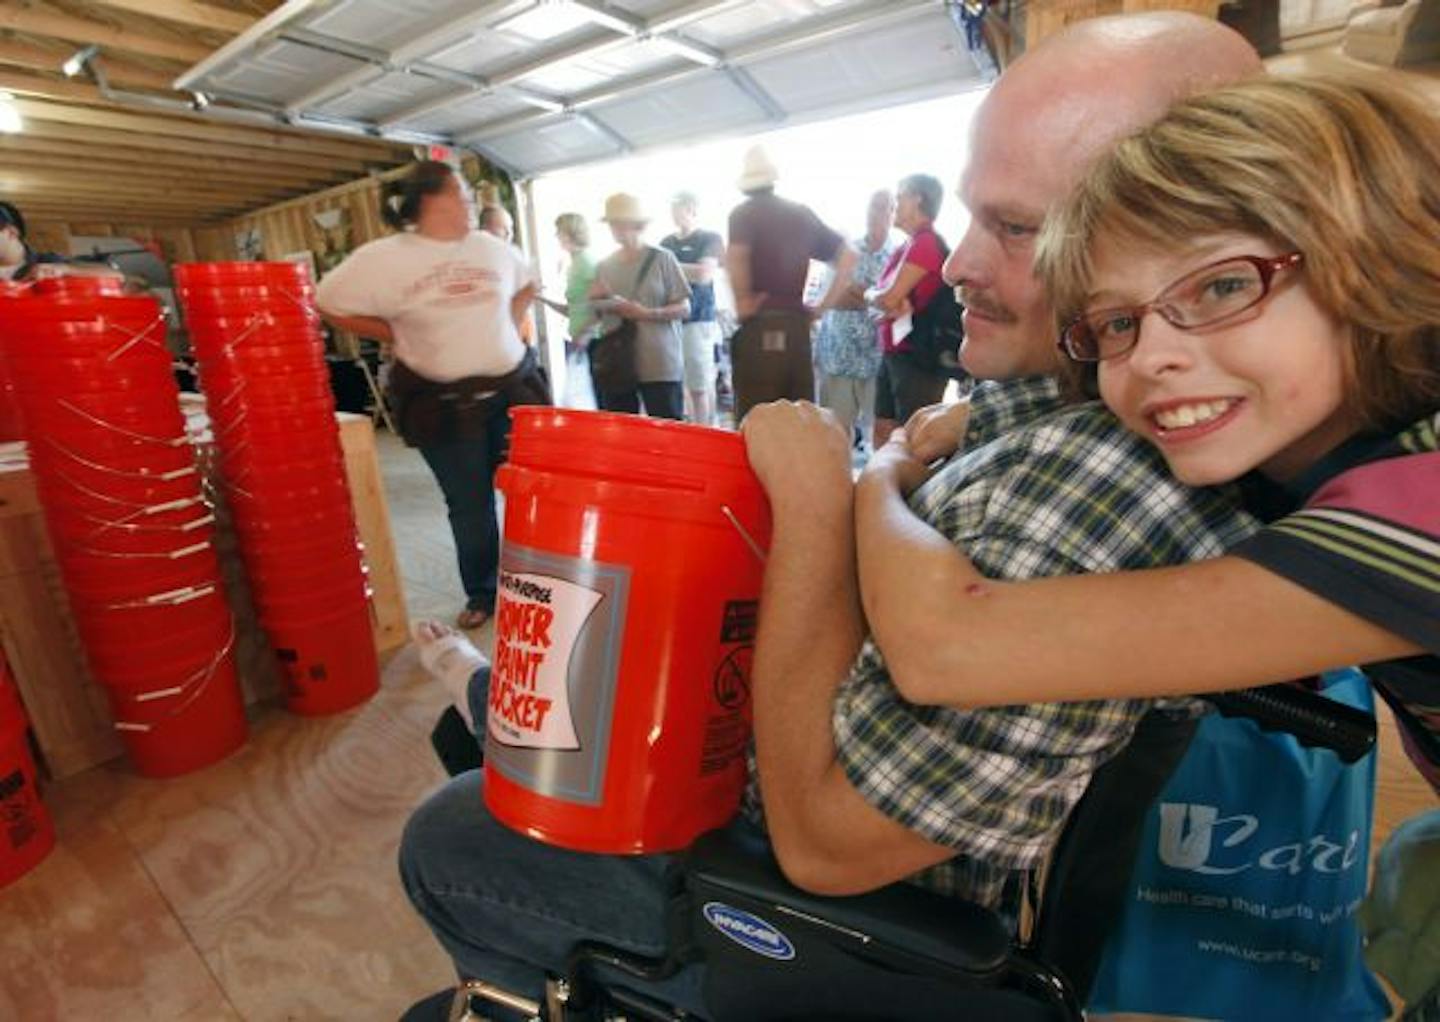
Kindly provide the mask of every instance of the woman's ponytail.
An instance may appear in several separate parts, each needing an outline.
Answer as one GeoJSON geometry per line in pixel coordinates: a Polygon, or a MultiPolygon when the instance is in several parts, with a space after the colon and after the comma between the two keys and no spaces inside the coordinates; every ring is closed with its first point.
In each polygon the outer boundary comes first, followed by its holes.
{"type": "Polygon", "coordinates": [[[437,161],[426,160],[416,163],[404,177],[387,183],[382,190],[379,210],[381,217],[387,225],[398,231],[413,225],[419,219],[423,198],[443,192],[456,170],[448,164],[437,161]]]}

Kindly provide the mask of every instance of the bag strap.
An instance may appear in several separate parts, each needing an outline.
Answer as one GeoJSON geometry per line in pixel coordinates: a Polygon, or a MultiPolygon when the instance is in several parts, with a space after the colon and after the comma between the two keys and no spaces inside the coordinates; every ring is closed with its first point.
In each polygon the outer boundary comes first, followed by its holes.
{"type": "Polygon", "coordinates": [[[647,246],[647,253],[634,280],[633,289],[635,293],[632,298],[638,301],[638,293],[641,285],[645,280],[652,265],[660,250],[654,246],[647,246]]]}

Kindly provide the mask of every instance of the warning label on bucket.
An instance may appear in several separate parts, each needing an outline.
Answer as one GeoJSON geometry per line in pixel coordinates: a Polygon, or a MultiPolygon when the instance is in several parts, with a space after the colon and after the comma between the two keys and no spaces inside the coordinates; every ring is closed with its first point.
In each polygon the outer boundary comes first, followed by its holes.
{"type": "Polygon", "coordinates": [[[486,763],[510,780],[538,794],[584,804],[599,804],[604,788],[630,579],[630,568],[550,553],[507,542],[502,548],[495,622],[496,634],[487,713],[486,763]]]}
{"type": "Polygon", "coordinates": [[[570,705],[568,679],[571,657],[582,629],[603,594],[559,578],[531,574],[502,572],[496,614],[495,649],[489,696],[488,729],[498,742],[513,746],[542,749],[580,749],[570,705]]]}
{"type": "MultiPolygon", "coordinates": [[[[699,774],[704,777],[723,772],[744,755],[750,732],[749,704],[750,700],[750,675],[753,658],[753,645],[741,644],[725,652],[712,680],[712,697],[714,706],[706,718],[699,774]]],[[[728,604],[727,619],[734,604],[728,604]]]]}

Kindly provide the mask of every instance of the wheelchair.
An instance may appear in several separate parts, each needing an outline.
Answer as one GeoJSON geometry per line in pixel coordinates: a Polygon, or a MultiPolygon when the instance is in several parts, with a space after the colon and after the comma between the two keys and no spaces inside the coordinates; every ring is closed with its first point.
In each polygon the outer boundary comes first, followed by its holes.
{"type": "MultiPolygon", "coordinates": [[[[753,845],[724,830],[705,834],[679,858],[667,881],[667,949],[664,957],[648,958],[597,942],[582,942],[571,950],[565,975],[549,978],[543,1004],[478,980],[459,987],[449,1015],[453,1022],[489,1017],[472,1014],[472,1003],[497,1005],[529,1019],[559,1022],[704,1019],[719,1022],[879,1022],[922,1019],[979,1022],[1069,1022],[1080,1019],[1105,943],[1127,891],[1146,812],[1182,758],[1198,723],[1195,718],[1152,711],[1141,720],[1129,745],[1099,770],[1067,821],[1044,872],[1028,940],[1015,941],[997,913],[902,882],[851,898],[812,895],[788,883],[763,840],[753,845]],[[704,962],[704,1015],[689,1014],[644,994],[647,985],[704,962]],[[600,967],[620,982],[597,980],[600,967]]],[[[1289,685],[1206,696],[1224,715],[1252,718],[1263,728],[1288,732],[1305,745],[1332,749],[1347,763],[1363,758],[1375,745],[1374,716],[1289,685]]]]}

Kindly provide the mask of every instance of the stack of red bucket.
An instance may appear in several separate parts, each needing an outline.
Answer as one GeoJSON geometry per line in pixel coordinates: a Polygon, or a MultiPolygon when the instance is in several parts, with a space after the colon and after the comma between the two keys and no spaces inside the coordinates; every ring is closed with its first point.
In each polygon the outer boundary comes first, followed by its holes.
{"type": "MultiPolygon", "coordinates": [[[[14,386],[3,360],[0,358],[0,442],[23,439],[23,426],[20,420],[17,400],[14,386]]],[[[24,285],[10,281],[0,281],[0,299],[22,296],[27,290],[24,285]]]]}
{"type": "Polygon", "coordinates": [[[52,850],[55,840],[54,824],[39,797],[36,766],[28,745],[26,716],[4,661],[0,656],[0,888],[10,884],[40,863],[52,850]]]}
{"type": "Polygon", "coordinates": [[[94,675],[106,688],[117,728],[138,771],[149,776],[172,776],[216,762],[244,743],[247,729],[233,654],[234,626],[221,586],[210,515],[181,414],[159,305],[151,297],[123,295],[119,280],[61,277],[37,282],[25,295],[0,297],[0,335],[5,336],[5,356],[28,434],[30,462],[72,611],[94,675]]]}
{"type": "Polygon", "coordinates": [[[284,262],[187,264],[175,267],[175,278],[206,398],[226,489],[258,613],[286,677],[288,708],[309,715],[339,712],[365,701],[377,690],[379,676],[367,582],[354,519],[310,276],[304,266],[284,262]]]}

